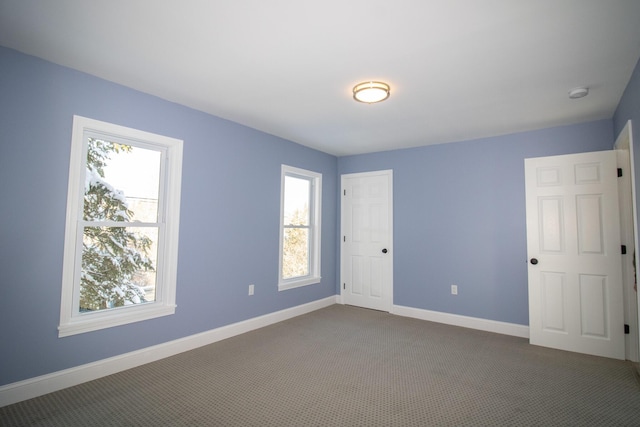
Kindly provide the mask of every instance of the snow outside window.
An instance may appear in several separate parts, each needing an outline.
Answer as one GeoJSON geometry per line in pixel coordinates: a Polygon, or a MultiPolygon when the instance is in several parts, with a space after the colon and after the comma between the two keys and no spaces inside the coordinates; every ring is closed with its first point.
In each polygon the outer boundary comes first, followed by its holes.
{"type": "Polygon", "coordinates": [[[321,174],[288,166],[282,164],[281,181],[281,210],[279,272],[279,291],[320,282],[320,232],[321,192],[321,174]]]}
{"type": "Polygon", "coordinates": [[[59,337],[67,336],[175,313],[175,296],[182,148],[182,141],[86,118],[74,116],[68,194],[59,337]]]}

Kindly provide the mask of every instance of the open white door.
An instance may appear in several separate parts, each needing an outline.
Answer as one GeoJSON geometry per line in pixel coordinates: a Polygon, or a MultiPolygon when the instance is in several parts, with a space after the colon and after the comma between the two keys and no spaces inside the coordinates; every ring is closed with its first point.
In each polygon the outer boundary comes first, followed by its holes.
{"type": "Polygon", "coordinates": [[[619,359],[625,359],[622,272],[616,157],[615,151],[607,151],[530,159],[525,160],[529,297],[530,339],[531,344],[619,359]]]}
{"type": "Polygon", "coordinates": [[[341,230],[341,297],[344,304],[352,305],[389,312],[392,304],[393,281],[392,214],[393,209],[392,196],[392,170],[365,173],[347,174],[342,176],[341,230]]]}

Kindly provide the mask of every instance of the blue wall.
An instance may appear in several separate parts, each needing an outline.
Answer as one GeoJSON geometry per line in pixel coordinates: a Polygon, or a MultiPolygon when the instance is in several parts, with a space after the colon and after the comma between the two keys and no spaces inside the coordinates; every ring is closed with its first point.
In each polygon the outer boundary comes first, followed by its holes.
{"type": "Polygon", "coordinates": [[[337,159],[333,156],[72,70],[0,47],[0,291],[0,385],[25,379],[128,352],[333,295],[336,291],[337,159]],[[176,315],[64,338],[58,337],[64,230],[72,123],[74,114],[185,140],[184,151],[176,315]],[[280,168],[282,163],[323,173],[322,284],[281,292],[277,292],[280,168]],[[247,296],[249,283],[255,283],[255,296],[247,296]]]}
{"type": "MultiPolygon", "coordinates": [[[[636,155],[640,156],[640,149],[636,149],[640,144],[640,60],[636,65],[629,82],[620,101],[613,118],[614,128],[614,135],[617,136],[624,127],[628,120],[633,120],[635,128],[635,142],[634,147],[636,155]]],[[[637,158],[635,160],[636,164],[640,164],[637,158]]]]}
{"type": "Polygon", "coordinates": [[[338,158],[339,174],[388,169],[394,169],[394,304],[524,325],[528,325],[528,309],[524,163],[524,158],[611,149],[613,142],[612,124],[609,120],[469,141],[338,158]],[[454,296],[449,292],[452,284],[458,284],[459,295],[454,296]]]}

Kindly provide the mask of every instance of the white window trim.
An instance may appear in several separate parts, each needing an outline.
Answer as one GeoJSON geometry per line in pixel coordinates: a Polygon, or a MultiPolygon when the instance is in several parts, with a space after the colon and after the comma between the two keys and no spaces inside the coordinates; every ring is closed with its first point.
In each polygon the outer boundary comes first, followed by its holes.
{"type": "Polygon", "coordinates": [[[321,282],[321,211],[322,189],[322,174],[315,172],[282,164],[281,169],[281,179],[280,222],[278,284],[279,291],[315,284],[321,282]],[[283,279],[282,275],[284,224],[284,201],[285,175],[294,175],[310,179],[312,187],[313,206],[311,210],[312,220],[312,226],[310,252],[310,268],[309,275],[305,276],[288,279],[283,279]]]}
{"type": "Polygon", "coordinates": [[[182,160],[183,142],[184,141],[74,115],[69,175],[62,284],[59,337],[63,337],[159,317],[174,314],[176,289],[182,160]],[[164,182],[164,203],[165,211],[159,215],[159,221],[163,221],[164,231],[160,238],[165,240],[158,248],[158,282],[156,286],[157,301],[138,305],[131,305],[93,313],[80,313],[75,303],[75,294],[79,292],[76,267],[81,255],[77,249],[82,243],[82,236],[78,224],[82,219],[83,198],[84,194],[85,157],[84,143],[86,132],[92,132],[116,138],[132,140],[164,150],[166,154],[165,171],[160,175],[164,182]]]}

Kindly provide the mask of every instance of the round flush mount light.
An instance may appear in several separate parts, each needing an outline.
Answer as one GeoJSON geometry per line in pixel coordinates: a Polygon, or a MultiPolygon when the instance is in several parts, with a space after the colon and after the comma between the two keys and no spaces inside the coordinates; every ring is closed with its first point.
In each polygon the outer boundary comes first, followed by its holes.
{"type": "Polygon", "coordinates": [[[356,101],[370,104],[382,101],[388,98],[390,94],[390,88],[388,84],[376,81],[369,81],[357,84],[353,89],[353,97],[356,101]]]}
{"type": "Polygon", "coordinates": [[[577,99],[582,98],[588,95],[589,91],[589,87],[578,87],[569,91],[569,98],[572,99],[577,99]]]}

